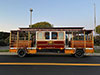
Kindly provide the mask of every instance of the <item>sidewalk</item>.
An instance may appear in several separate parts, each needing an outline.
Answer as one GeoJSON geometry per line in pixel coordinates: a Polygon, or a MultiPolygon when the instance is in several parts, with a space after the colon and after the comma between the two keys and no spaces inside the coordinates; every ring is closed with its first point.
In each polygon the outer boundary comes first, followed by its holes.
{"type": "Polygon", "coordinates": [[[0,46],[0,50],[8,50],[9,48],[9,46],[0,46]]]}
{"type": "Polygon", "coordinates": [[[17,55],[17,53],[13,53],[7,52],[0,52],[0,55],[17,55]]]}
{"type": "MultiPolygon", "coordinates": [[[[35,53],[38,54],[42,55],[41,54],[43,55],[48,55],[46,54],[51,55],[65,55],[67,54],[58,53],[60,54],[54,53],[35,53]]],[[[17,53],[4,52],[0,52],[0,55],[17,55],[17,53]]],[[[84,54],[87,56],[100,56],[100,53],[86,53],[88,54],[84,54]]]]}
{"type": "Polygon", "coordinates": [[[88,54],[84,54],[87,56],[100,56],[100,53],[86,53],[88,54]]]}

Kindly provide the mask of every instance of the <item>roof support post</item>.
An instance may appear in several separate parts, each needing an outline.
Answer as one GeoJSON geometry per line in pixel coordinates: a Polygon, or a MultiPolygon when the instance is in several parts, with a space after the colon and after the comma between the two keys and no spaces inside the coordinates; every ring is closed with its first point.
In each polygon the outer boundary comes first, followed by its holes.
{"type": "Polygon", "coordinates": [[[28,48],[30,43],[30,41],[29,43],[30,39],[30,31],[28,31],[28,48]]]}
{"type": "Polygon", "coordinates": [[[74,46],[73,35],[73,31],[72,34],[72,49],[74,46]]]}
{"type": "Polygon", "coordinates": [[[84,48],[86,48],[86,42],[85,31],[84,32],[84,48]]]}
{"type": "Polygon", "coordinates": [[[68,35],[68,46],[69,48],[69,43],[70,39],[69,36],[69,32],[68,35]]]}
{"type": "Polygon", "coordinates": [[[89,36],[87,33],[87,41],[89,36]]]}
{"type": "Polygon", "coordinates": [[[90,33],[90,40],[92,40],[92,33],[90,33]]]}
{"type": "Polygon", "coordinates": [[[17,46],[16,46],[18,50],[18,45],[19,39],[19,31],[17,31],[17,45],[16,43],[17,46]]]}

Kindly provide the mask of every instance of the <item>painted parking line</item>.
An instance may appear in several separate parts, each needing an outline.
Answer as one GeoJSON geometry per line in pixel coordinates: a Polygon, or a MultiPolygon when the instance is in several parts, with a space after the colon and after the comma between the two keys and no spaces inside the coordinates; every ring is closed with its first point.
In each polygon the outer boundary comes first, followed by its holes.
{"type": "Polygon", "coordinates": [[[49,65],[62,66],[100,66],[100,64],[89,64],[77,63],[0,63],[0,65],[49,65]]]}

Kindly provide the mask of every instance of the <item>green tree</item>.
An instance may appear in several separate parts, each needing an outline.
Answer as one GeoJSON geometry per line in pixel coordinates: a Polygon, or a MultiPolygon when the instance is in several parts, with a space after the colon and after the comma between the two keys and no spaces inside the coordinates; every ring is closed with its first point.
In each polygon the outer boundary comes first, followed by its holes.
{"type": "Polygon", "coordinates": [[[29,25],[30,28],[52,28],[54,26],[48,22],[39,22],[32,25],[29,25]]]}
{"type": "Polygon", "coordinates": [[[96,33],[100,35],[100,26],[99,24],[96,28],[96,33]]]}
{"type": "Polygon", "coordinates": [[[0,32],[0,46],[5,46],[9,44],[9,37],[10,33],[4,32],[0,32]]]}
{"type": "Polygon", "coordinates": [[[99,46],[100,46],[100,36],[95,36],[94,39],[94,45],[99,46]]]}
{"type": "Polygon", "coordinates": [[[100,46],[100,25],[99,24],[96,28],[96,33],[99,34],[99,35],[94,37],[94,45],[99,46],[100,46]]]}

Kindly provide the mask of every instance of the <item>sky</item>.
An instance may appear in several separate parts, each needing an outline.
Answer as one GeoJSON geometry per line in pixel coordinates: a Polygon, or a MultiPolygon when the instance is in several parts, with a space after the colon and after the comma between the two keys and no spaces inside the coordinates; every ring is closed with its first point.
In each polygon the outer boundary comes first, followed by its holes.
{"type": "Polygon", "coordinates": [[[43,21],[46,21],[54,25],[54,27],[58,27],[56,26],[63,27],[85,27],[85,29],[93,29],[94,27],[94,10],[93,6],[95,2],[96,6],[96,9],[97,25],[100,25],[100,0],[0,0],[0,31],[5,31],[9,32],[11,30],[15,30],[19,28],[20,27],[28,27],[30,23],[30,11],[29,11],[31,7],[33,9],[32,18],[32,24],[43,21]]]}

